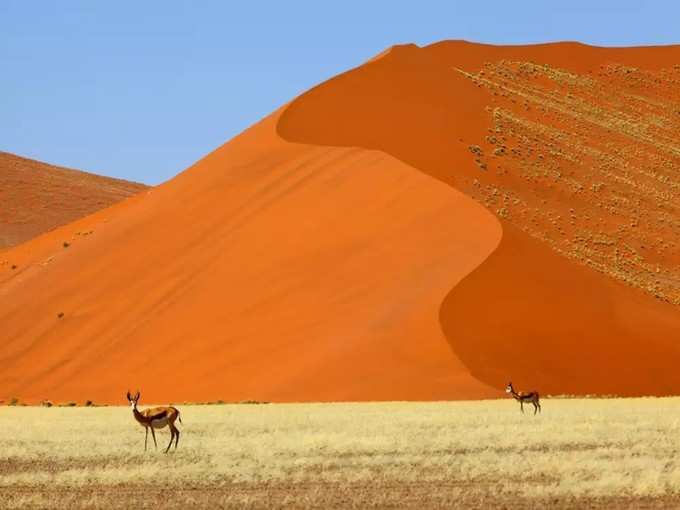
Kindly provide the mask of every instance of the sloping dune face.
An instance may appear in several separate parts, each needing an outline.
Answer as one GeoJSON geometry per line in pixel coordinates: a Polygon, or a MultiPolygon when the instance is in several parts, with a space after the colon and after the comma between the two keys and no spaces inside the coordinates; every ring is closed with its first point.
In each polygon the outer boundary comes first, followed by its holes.
{"type": "Polygon", "coordinates": [[[279,132],[287,140],[332,145],[378,148],[475,198],[498,217],[503,225],[503,241],[491,257],[450,292],[440,310],[442,326],[455,353],[481,381],[499,388],[509,381],[553,394],[665,395],[680,392],[680,372],[672,368],[680,362],[679,259],[678,169],[680,165],[680,119],[677,108],[680,92],[680,47],[605,49],[570,43],[520,47],[496,47],[449,41],[421,49],[414,46],[397,47],[365,65],[311,90],[292,103],[279,122],[279,132]]]}
{"type": "Polygon", "coordinates": [[[17,268],[0,271],[0,321],[3,325],[0,380],[3,395],[29,401],[44,399],[90,399],[101,402],[120,402],[128,388],[141,388],[144,401],[266,400],[275,401],[479,398],[495,395],[497,391],[473,378],[453,353],[438,322],[438,308],[449,290],[483,261],[500,242],[499,222],[474,200],[381,152],[354,148],[336,148],[288,143],[276,135],[277,113],[236,138],[175,179],[119,205],[6,252],[5,257],[17,268]]]}
{"type": "Polygon", "coordinates": [[[133,195],[145,189],[144,185],[59,167],[0,151],[0,250],[17,245],[43,233],[81,218],[133,195]]]}

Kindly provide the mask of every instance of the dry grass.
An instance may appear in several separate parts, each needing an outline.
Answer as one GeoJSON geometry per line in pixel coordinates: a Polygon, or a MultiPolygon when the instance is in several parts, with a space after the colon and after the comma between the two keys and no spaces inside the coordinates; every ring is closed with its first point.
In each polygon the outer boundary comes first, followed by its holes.
{"type": "Polygon", "coordinates": [[[510,401],[443,403],[412,403],[186,406],[181,408],[184,423],[178,451],[165,456],[162,451],[170,437],[167,430],[159,434],[159,451],[143,452],[144,433],[127,408],[16,408],[0,407],[0,508],[126,507],[162,504],[166,508],[209,504],[227,507],[397,507],[484,506],[529,507],[549,502],[553,506],[586,506],[640,504],[666,506],[680,503],[680,464],[676,462],[680,440],[680,398],[665,399],[545,400],[543,416],[521,415],[517,403],[510,401]]]}

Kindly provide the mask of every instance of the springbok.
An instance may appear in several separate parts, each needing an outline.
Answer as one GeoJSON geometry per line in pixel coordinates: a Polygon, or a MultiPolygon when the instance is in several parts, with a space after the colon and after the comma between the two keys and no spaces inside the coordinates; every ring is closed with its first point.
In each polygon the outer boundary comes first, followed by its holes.
{"type": "Polygon", "coordinates": [[[527,392],[527,393],[515,391],[511,382],[509,382],[506,388],[506,393],[510,393],[514,399],[520,403],[522,413],[524,413],[523,404],[526,402],[530,402],[534,407],[534,415],[542,410],[541,409],[539,393],[536,391],[527,392]]]}
{"type": "Polygon", "coordinates": [[[169,426],[171,434],[171,439],[164,453],[167,453],[171,446],[174,439],[175,442],[175,449],[177,448],[180,434],[174,423],[177,420],[182,423],[180,416],[179,410],[173,407],[157,407],[146,409],[141,412],[136,408],[140,397],[139,389],[133,397],[128,390],[127,395],[127,399],[132,409],[134,417],[140,425],[144,427],[146,431],[145,440],[145,452],[147,449],[148,433],[150,427],[156,449],[157,445],[155,434],[155,429],[160,429],[169,426]]]}

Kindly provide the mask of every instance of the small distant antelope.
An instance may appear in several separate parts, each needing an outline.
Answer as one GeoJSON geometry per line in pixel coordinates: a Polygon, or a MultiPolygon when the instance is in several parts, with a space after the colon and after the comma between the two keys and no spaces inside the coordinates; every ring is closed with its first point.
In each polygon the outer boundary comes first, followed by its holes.
{"type": "Polygon", "coordinates": [[[128,390],[127,397],[133,412],[134,417],[140,425],[144,427],[146,431],[145,440],[145,452],[147,449],[148,433],[150,428],[156,449],[157,445],[155,434],[155,429],[160,429],[169,426],[171,434],[171,438],[165,453],[169,451],[174,439],[175,443],[175,449],[177,448],[180,434],[174,423],[177,420],[182,423],[180,416],[179,410],[173,407],[156,407],[147,409],[141,412],[137,409],[137,405],[140,398],[140,394],[139,390],[133,397],[128,390]]]}
{"type": "Polygon", "coordinates": [[[511,382],[509,382],[506,388],[506,393],[510,393],[516,401],[517,400],[520,404],[522,413],[524,413],[523,405],[525,402],[533,404],[534,408],[534,415],[542,410],[541,409],[539,393],[535,391],[527,392],[527,393],[515,391],[511,382]]]}

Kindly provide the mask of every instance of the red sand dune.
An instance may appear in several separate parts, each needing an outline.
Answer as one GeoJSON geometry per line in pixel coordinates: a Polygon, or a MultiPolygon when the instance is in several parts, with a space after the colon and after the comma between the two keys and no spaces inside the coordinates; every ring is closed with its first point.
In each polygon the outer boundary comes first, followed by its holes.
{"type": "Polygon", "coordinates": [[[496,396],[507,380],[548,393],[679,394],[680,376],[672,367],[680,361],[677,256],[677,120],[668,105],[677,104],[679,47],[604,49],[570,43],[505,48],[450,41],[425,48],[399,46],[307,92],[164,185],[1,254],[7,263],[0,267],[0,317],[4,338],[0,350],[0,395],[34,401],[44,398],[120,402],[127,387],[141,387],[145,401],[256,400],[286,401],[479,398],[496,396]]]}
{"type": "Polygon", "coordinates": [[[0,151],[0,250],[19,244],[57,227],[69,223],[113,204],[145,189],[145,185],[55,166],[0,151]]]}

